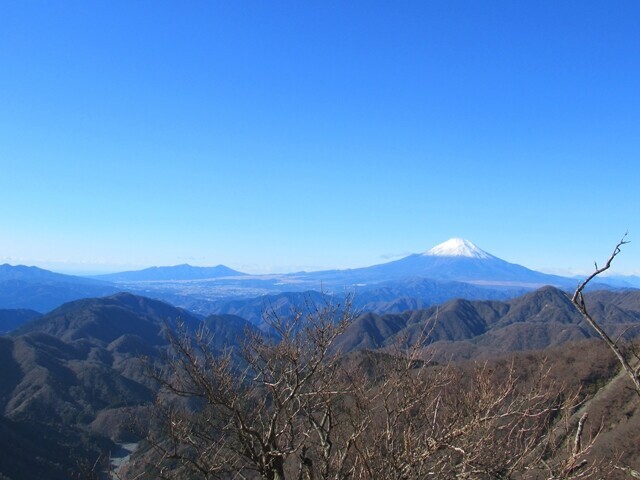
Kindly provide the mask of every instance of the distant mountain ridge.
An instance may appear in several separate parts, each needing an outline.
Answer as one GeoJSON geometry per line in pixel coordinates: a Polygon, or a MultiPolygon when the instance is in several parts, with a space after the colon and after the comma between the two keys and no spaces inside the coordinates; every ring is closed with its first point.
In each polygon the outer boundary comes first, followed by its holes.
{"type": "Polygon", "coordinates": [[[6,264],[0,266],[0,309],[30,309],[45,313],[65,302],[83,298],[98,297],[118,292],[118,287],[107,282],[94,279],[56,273],[36,267],[20,265],[14,266],[6,264]]]}
{"type": "Polygon", "coordinates": [[[562,277],[541,273],[516,264],[510,263],[486,252],[467,240],[453,238],[421,254],[415,254],[387,263],[350,270],[331,272],[359,283],[369,283],[415,277],[427,278],[440,281],[452,281],[497,286],[525,286],[531,288],[537,288],[544,285],[564,286],[573,285],[575,281],[562,277]]]}
{"type": "Polygon", "coordinates": [[[134,282],[197,280],[244,276],[254,279],[278,277],[286,282],[325,283],[332,286],[377,283],[410,278],[426,278],[438,281],[452,281],[493,285],[524,285],[534,288],[544,285],[562,286],[575,283],[572,279],[541,273],[516,264],[507,262],[481,249],[467,239],[452,238],[422,253],[417,253],[391,262],[353,269],[340,269],[286,274],[258,275],[250,275],[239,272],[222,265],[211,267],[199,267],[186,264],[174,266],[151,267],[142,270],[116,273],[92,277],[98,279],[121,283],[134,282]]]}
{"type": "Polygon", "coordinates": [[[8,264],[0,265],[0,282],[14,281],[30,283],[58,282],[88,285],[96,285],[105,286],[106,282],[90,278],[64,274],[54,272],[34,266],[17,265],[13,266],[8,264]]]}
{"type": "MultiPolygon", "coordinates": [[[[347,291],[346,294],[352,296],[352,305],[355,311],[362,312],[389,313],[398,313],[409,310],[418,310],[455,298],[463,298],[471,300],[506,300],[526,293],[527,289],[519,287],[509,288],[492,288],[457,282],[443,282],[427,279],[416,278],[402,281],[380,283],[370,287],[360,287],[351,292],[347,291]]],[[[286,292],[249,298],[220,300],[212,303],[209,308],[211,314],[235,314],[263,328],[263,315],[272,310],[279,314],[286,314],[308,302],[320,302],[328,300],[334,303],[344,303],[345,295],[344,291],[324,295],[314,290],[299,292],[286,292]]]]}
{"type": "MultiPolygon", "coordinates": [[[[362,268],[281,274],[253,275],[240,272],[223,265],[200,267],[187,264],[146,268],[142,270],[116,273],[87,278],[59,274],[33,267],[2,265],[0,269],[0,308],[16,309],[25,308],[46,312],[70,300],[110,295],[121,290],[162,300],[204,315],[219,313],[220,302],[253,299],[268,295],[317,291],[358,293],[359,307],[376,312],[400,311],[425,307],[437,302],[459,297],[474,299],[506,299],[546,285],[571,290],[577,286],[578,280],[539,272],[503,260],[483,250],[468,240],[455,237],[422,253],[416,253],[394,261],[362,268]]],[[[630,282],[620,282],[608,287],[604,277],[592,284],[590,288],[628,288],[630,282]]]]}
{"type": "Polygon", "coordinates": [[[604,276],[599,278],[600,281],[608,284],[614,287],[625,288],[633,288],[640,289],[640,275],[612,275],[610,276],[604,276]]]}
{"type": "Polygon", "coordinates": [[[219,265],[211,267],[204,267],[194,266],[186,264],[171,266],[155,266],[141,270],[121,272],[117,273],[100,275],[91,278],[113,282],[158,281],[181,280],[200,280],[227,277],[247,275],[223,265],[219,265]]]}

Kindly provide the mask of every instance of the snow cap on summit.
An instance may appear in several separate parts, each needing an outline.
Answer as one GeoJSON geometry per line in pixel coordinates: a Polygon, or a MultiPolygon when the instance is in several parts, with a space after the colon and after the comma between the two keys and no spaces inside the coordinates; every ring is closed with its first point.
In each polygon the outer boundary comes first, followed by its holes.
{"type": "Polygon", "coordinates": [[[459,238],[453,238],[432,248],[423,254],[427,256],[467,257],[471,258],[486,259],[492,258],[492,256],[476,246],[471,242],[467,240],[459,238]]]}

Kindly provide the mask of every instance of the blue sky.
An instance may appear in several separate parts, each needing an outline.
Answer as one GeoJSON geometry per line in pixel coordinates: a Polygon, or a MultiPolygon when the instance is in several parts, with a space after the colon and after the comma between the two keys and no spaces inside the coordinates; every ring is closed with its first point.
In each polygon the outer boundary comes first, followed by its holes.
{"type": "Polygon", "coordinates": [[[626,230],[631,241],[616,265],[621,273],[640,273],[640,4],[636,1],[433,1],[185,2],[151,1],[41,2],[16,0],[0,2],[0,262],[33,264],[62,271],[93,272],[169,264],[226,265],[253,272],[364,266],[423,251],[453,236],[465,237],[496,256],[534,268],[558,272],[590,270],[593,260],[603,260],[626,230]]]}

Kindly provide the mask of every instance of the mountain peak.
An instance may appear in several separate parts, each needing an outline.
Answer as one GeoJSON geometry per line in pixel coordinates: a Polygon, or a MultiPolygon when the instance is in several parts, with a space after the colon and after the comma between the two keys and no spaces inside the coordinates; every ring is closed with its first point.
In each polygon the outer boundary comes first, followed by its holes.
{"type": "Polygon", "coordinates": [[[99,279],[117,283],[124,282],[170,281],[183,280],[200,280],[227,277],[244,275],[243,273],[234,270],[221,264],[216,266],[210,267],[193,266],[187,263],[171,266],[155,266],[140,270],[123,272],[101,275],[94,277],[99,279]]]}
{"type": "Polygon", "coordinates": [[[462,257],[481,259],[488,259],[493,257],[469,241],[461,238],[452,238],[432,248],[422,255],[429,256],[462,257]]]}

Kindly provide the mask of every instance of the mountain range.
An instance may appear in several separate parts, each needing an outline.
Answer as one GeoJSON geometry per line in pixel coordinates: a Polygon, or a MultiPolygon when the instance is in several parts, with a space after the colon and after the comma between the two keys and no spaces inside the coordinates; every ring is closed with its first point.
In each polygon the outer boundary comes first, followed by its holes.
{"type": "MultiPolygon", "coordinates": [[[[252,322],[235,315],[214,315],[203,318],[159,301],[126,293],[100,298],[76,300],[26,322],[0,341],[0,475],[16,480],[42,475],[53,480],[68,478],[83,458],[94,459],[101,453],[115,451],[120,443],[140,440],[140,434],[130,428],[133,417],[144,423],[148,417],[146,405],[154,399],[155,387],[146,368],[163,365],[167,347],[166,332],[180,320],[191,331],[203,322],[212,334],[214,352],[241,343],[248,330],[258,333],[252,322]]],[[[593,333],[577,313],[564,292],[553,287],[545,287],[507,301],[476,301],[457,299],[427,308],[387,314],[366,312],[358,316],[338,341],[335,349],[345,355],[358,355],[362,350],[391,351],[398,344],[418,344],[437,360],[460,360],[497,357],[512,352],[542,349],[591,338],[593,333]]],[[[587,298],[589,308],[611,335],[638,335],[640,328],[640,290],[619,292],[603,291],[590,293],[587,298]]],[[[303,296],[273,299],[285,313],[302,306],[303,296]]],[[[591,365],[582,375],[592,382],[615,371],[615,359],[602,372],[595,374],[591,365]]],[[[314,293],[305,300],[312,303],[324,300],[314,293]]]]}
{"type": "MultiPolygon", "coordinates": [[[[58,274],[34,267],[0,265],[0,309],[30,309],[40,312],[46,312],[68,301],[108,295],[122,291],[159,299],[204,315],[227,312],[237,308],[237,302],[244,300],[254,304],[265,301],[263,297],[321,290],[328,293],[356,293],[357,307],[376,312],[393,312],[424,307],[454,298],[505,300],[545,285],[568,289],[574,289],[579,280],[538,272],[519,265],[507,262],[481,249],[466,239],[453,238],[422,253],[413,254],[398,260],[362,268],[285,274],[249,275],[221,265],[213,267],[197,267],[186,264],[166,267],[153,267],[142,270],[116,273],[89,278],[58,274]]],[[[614,278],[620,289],[630,284],[614,278]]],[[[606,288],[605,279],[599,279],[600,283],[593,287],[606,288]]]]}
{"type": "MultiPolygon", "coordinates": [[[[553,287],[544,287],[508,301],[472,301],[464,299],[456,299],[424,309],[393,314],[380,314],[368,312],[360,316],[339,339],[338,346],[342,350],[389,348],[400,343],[411,345],[419,343],[440,359],[465,359],[494,356],[509,351],[533,350],[542,349],[567,342],[595,337],[596,333],[587,325],[571,303],[567,293],[553,287]]],[[[603,291],[593,292],[587,296],[589,310],[612,337],[634,337],[640,335],[640,290],[631,290],[622,292],[603,291]]]]}
{"type": "Polygon", "coordinates": [[[251,298],[225,299],[213,302],[209,305],[209,312],[217,314],[234,314],[244,318],[263,329],[265,313],[273,312],[280,315],[288,314],[298,306],[310,302],[320,303],[328,298],[335,303],[343,303],[348,299],[355,312],[397,313],[409,310],[419,310],[434,304],[441,303],[453,298],[463,298],[471,300],[481,300],[486,299],[505,300],[529,291],[525,287],[495,288],[478,286],[461,282],[443,282],[427,279],[411,278],[403,281],[394,281],[377,284],[368,288],[364,287],[356,287],[351,292],[330,294],[312,290],[301,292],[285,292],[251,298]]]}
{"type": "MultiPolygon", "coordinates": [[[[68,479],[88,460],[91,465],[102,454],[116,451],[121,443],[140,440],[141,435],[131,428],[133,417],[144,424],[148,419],[148,406],[157,391],[147,369],[164,366],[168,345],[166,334],[180,322],[193,331],[202,323],[210,330],[214,352],[240,344],[247,332],[272,335],[264,311],[287,315],[306,306],[328,301],[340,304],[352,296],[355,319],[337,342],[335,351],[356,360],[368,350],[386,354],[401,344],[416,345],[436,361],[462,361],[500,357],[512,352],[528,352],[587,341],[595,335],[576,312],[564,291],[574,288],[578,280],[544,274],[505,261],[486,252],[466,240],[452,239],[422,253],[367,268],[274,275],[246,275],[223,266],[197,267],[186,265],[160,267],[93,278],[64,275],[33,267],[0,265],[0,336],[0,387],[0,480],[30,478],[68,479]]],[[[633,337],[640,334],[640,289],[588,292],[588,307],[611,335],[633,337]]],[[[604,383],[615,371],[615,360],[603,366],[585,357],[575,363],[591,362],[574,381],[604,383]]],[[[557,351],[559,366],[566,365],[580,347],[557,351]]]]}

